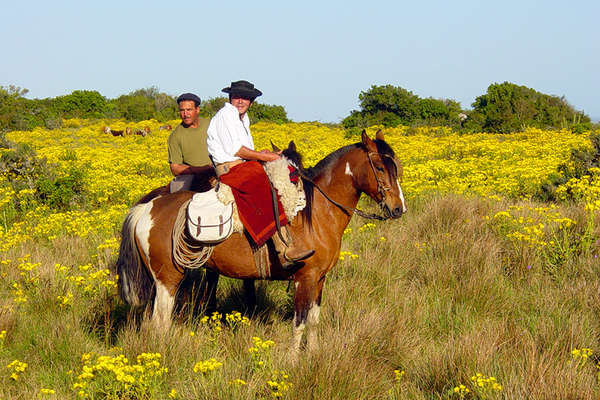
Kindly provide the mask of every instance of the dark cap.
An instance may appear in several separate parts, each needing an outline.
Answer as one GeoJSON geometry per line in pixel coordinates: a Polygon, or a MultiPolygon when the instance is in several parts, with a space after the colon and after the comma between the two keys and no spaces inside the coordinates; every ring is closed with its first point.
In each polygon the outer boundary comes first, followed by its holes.
{"type": "Polygon", "coordinates": [[[201,99],[196,95],[192,93],[185,93],[180,95],[177,99],[177,104],[178,104],[182,101],[194,101],[197,108],[201,103],[201,99]]]}
{"type": "Polygon", "coordinates": [[[241,81],[232,82],[230,87],[226,87],[221,91],[227,93],[231,96],[235,96],[236,95],[241,97],[254,99],[255,98],[262,95],[261,91],[255,88],[253,84],[249,82],[244,80],[239,80],[241,81]]]}

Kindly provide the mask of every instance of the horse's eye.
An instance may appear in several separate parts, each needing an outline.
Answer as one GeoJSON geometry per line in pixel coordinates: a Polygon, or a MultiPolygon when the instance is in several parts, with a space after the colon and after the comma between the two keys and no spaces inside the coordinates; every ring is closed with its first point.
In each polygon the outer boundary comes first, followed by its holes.
{"type": "Polygon", "coordinates": [[[379,166],[376,166],[376,169],[381,172],[384,172],[384,168],[379,166]]]}

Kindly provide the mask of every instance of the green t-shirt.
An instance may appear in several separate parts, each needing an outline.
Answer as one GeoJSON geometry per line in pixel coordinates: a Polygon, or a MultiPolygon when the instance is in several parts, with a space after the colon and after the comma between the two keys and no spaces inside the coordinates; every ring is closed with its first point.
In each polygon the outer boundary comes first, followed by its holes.
{"type": "Polygon", "coordinates": [[[186,128],[180,124],[172,131],[168,139],[168,151],[169,163],[182,164],[190,166],[202,166],[211,164],[206,143],[209,120],[204,118],[199,118],[199,124],[197,128],[186,128]]]}

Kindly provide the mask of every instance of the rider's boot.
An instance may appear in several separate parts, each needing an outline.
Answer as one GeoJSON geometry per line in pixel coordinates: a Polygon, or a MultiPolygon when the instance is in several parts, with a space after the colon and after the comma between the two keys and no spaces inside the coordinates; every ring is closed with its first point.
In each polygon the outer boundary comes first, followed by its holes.
{"type": "Polygon", "coordinates": [[[287,226],[284,226],[280,231],[285,241],[285,243],[277,232],[273,236],[273,242],[283,269],[290,269],[299,262],[313,255],[315,251],[312,249],[304,249],[299,246],[295,245],[292,237],[287,226]]]}

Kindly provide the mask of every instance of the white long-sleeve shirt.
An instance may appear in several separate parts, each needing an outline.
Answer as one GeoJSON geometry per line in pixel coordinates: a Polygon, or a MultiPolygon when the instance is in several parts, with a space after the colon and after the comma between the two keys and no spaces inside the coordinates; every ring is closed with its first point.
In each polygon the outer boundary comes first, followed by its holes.
{"type": "Polygon", "coordinates": [[[211,120],[207,132],[207,149],[213,160],[217,164],[241,159],[235,155],[243,145],[254,151],[254,145],[249,126],[250,124],[247,114],[244,114],[243,119],[240,121],[238,109],[229,103],[225,103],[224,107],[219,110],[211,120]]]}

